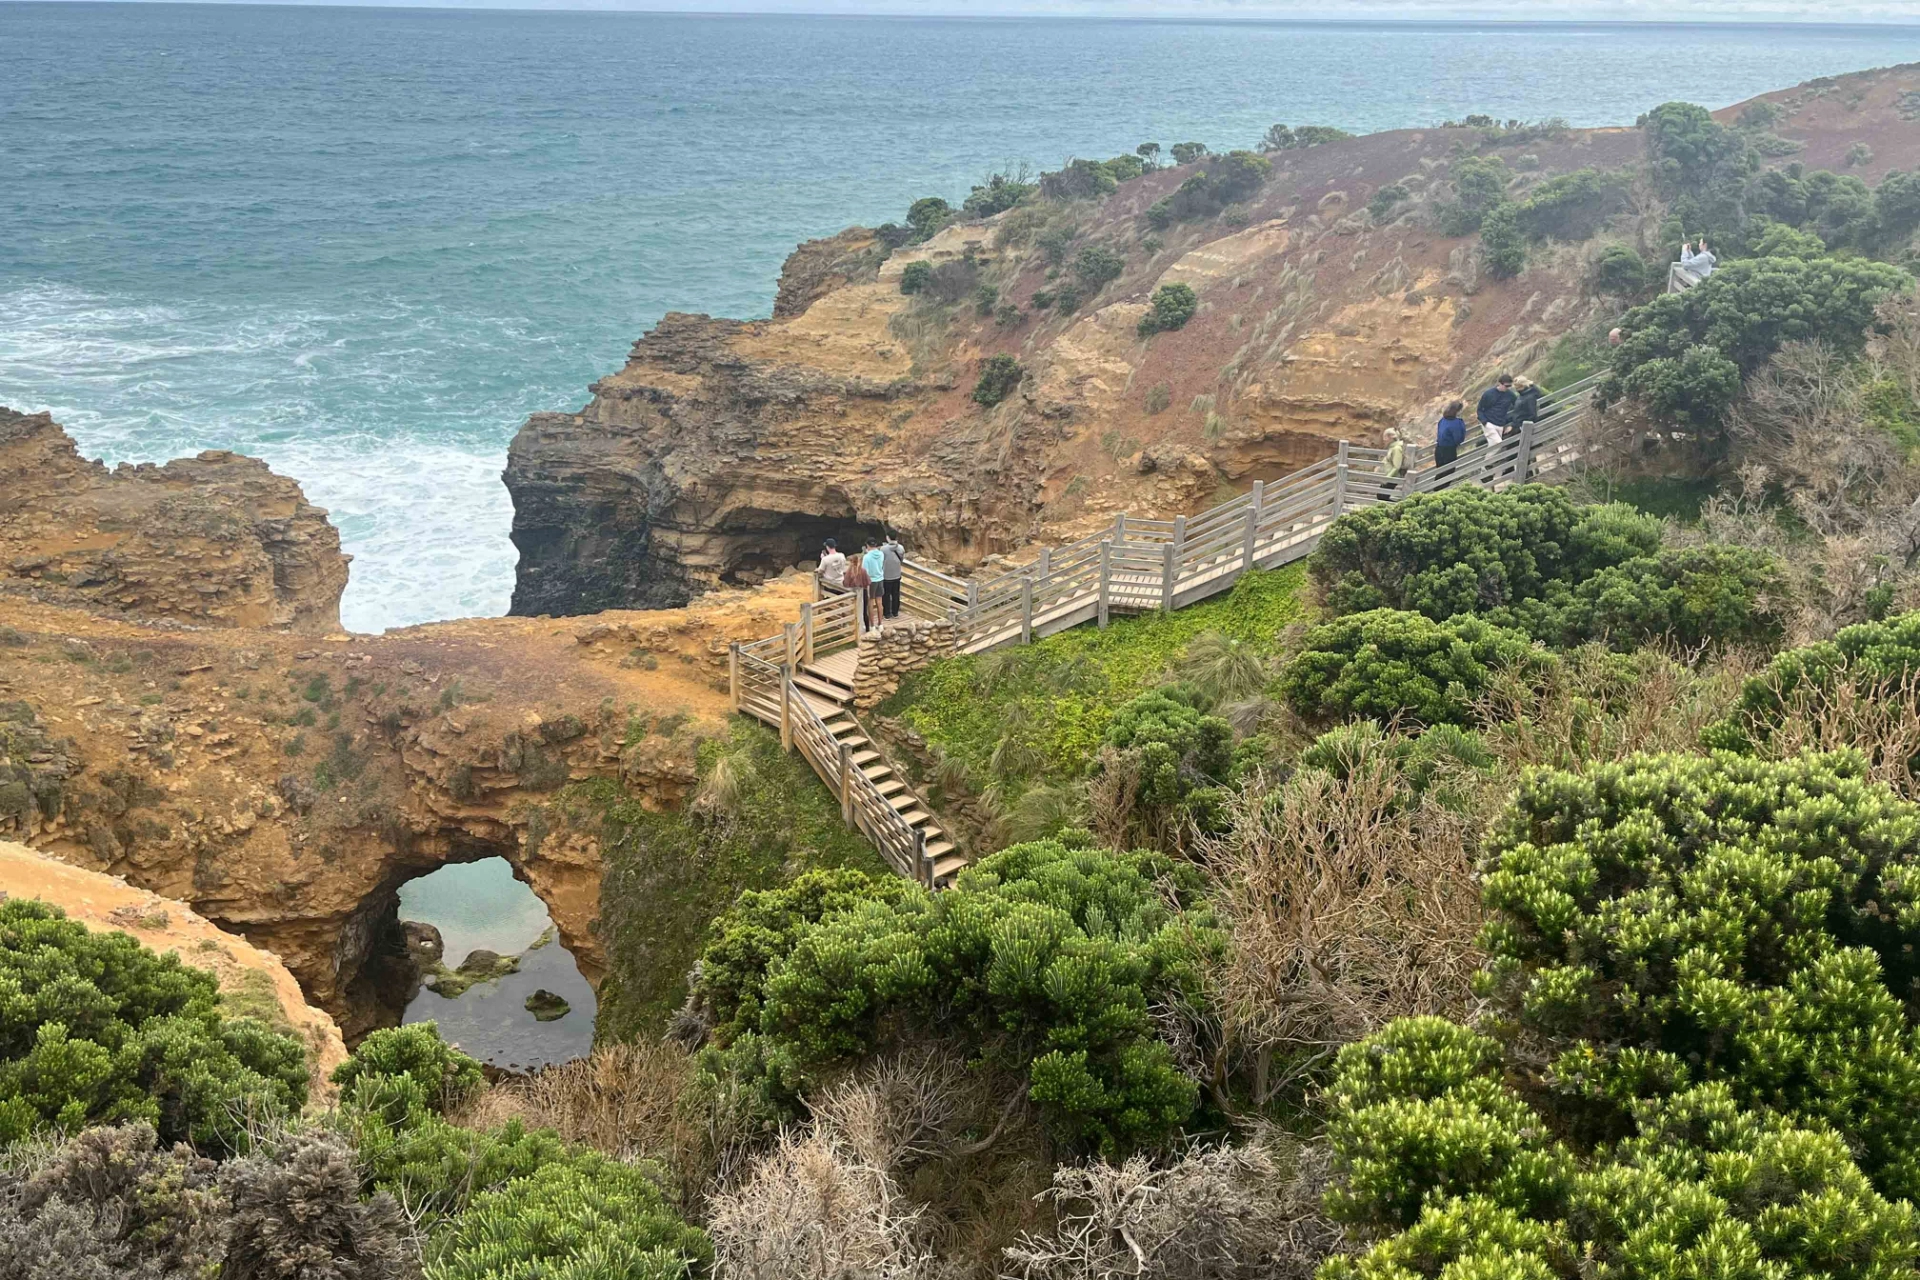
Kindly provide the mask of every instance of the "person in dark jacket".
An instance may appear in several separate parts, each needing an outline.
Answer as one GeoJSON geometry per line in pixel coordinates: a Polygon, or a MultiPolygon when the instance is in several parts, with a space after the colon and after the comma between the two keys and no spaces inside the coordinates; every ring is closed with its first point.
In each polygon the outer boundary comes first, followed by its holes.
{"type": "Polygon", "coordinates": [[[889,534],[879,548],[882,554],[883,572],[881,581],[884,618],[890,619],[898,617],[901,611],[901,590],[904,556],[904,548],[895,535],[889,534]]]}
{"type": "Polygon", "coordinates": [[[1523,423],[1538,422],[1542,419],[1542,389],[1535,383],[1523,377],[1515,380],[1516,403],[1509,419],[1507,434],[1513,435],[1523,423]]]}
{"type": "Polygon", "coordinates": [[[1466,425],[1461,415],[1464,409],[1464,402],[1456,399],[1447,405],[1437,425],[1434,460],[1436,467],[1449,467],[1456,461],[1459,449],[1466,439],[1466,425]]]}
{"type": "Polygon", "coordinates": [[[1519,399],[1513,390],[1514,379],[1511,374],[1501,373],[1495,385],[1488,388],[1479,399],[1476,412],[1483,427],[1489,426],[1498,427],[1503,436],[1514,421],[1512,416],[1519,399]]]}

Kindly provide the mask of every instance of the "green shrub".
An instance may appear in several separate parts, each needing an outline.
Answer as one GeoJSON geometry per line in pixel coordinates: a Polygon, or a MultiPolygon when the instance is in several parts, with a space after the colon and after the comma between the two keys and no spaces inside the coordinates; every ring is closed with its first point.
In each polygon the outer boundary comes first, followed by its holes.
{"type": "Polygon", "coordinates": [[[1661,523],[1619,504],[1581,508],[1558,487],[1527,485],[1497,493],[1462,488],[1344,514],[1326,533],[1309,564],[1310,576],[1335,611],[1345,613],[1384,607],[1416,611],[1436,621],[1546,595],[1556,580],[1579,581],[1603,569],[1659,550],[1661,523]]]}
{"type": "Polygon", "coordinates": [[[1717,425],[1739,390],[1741,378],[1757,369],[1787,341],[1819,341],[1848,354],[1859,351],[1883,298],[1913,283],[1899,268],[1865,260],[1768,258],[1735,261],[1721,266],[1707,281],[1684,293],[1666,294],[1628,313],[1622,323],[1624,339],[1614,354],[1609,381],[1601,387],[1603,400],[1633,395],[1661,414],[1701,429],[1717,425]]]}
{"type": "Polygon", "coordinates": [[[432,1021],[373,1031],[332,1075],[332,1082],[359,1097],[364,1107],[375,1094],[390,1098],[392,1105],[382,1107],[396,1122],[417,1105],[438,1116],[457,1105],[485,1083],[479,1062],[443,1040],[432,1021]]]}
{"type": "Polygon", "coordinates": [[[1754,167],[1745,141],[1735,131],[1717,123],[1706,109],[1690,102],[1668,102],[1639,117],[1657,185],[1664,195],[1675,196],[1688,189],[1711,184],[1729,170],[1736,176],[1743,176],[1754,167]]]}
{"type": "Polygon", "coordinates": [[[972,399],[977,403],[988,408],[999,405],[1016,390],[1025,375],[1025,371],[1013,356],[1002,353],[992,356],[983,364],[981,373],[972,394],[972,399]]]}
{"type": "Polygon", "coordinates": [[[1425,725],[1470,723],[1473,699],[1486,690],[1497,669],[1549,661],[1549,655],[1535,651],[1527,637],[1466,615],[1441,623],[1413,612],[1379,609],[1346,616],[1312,629],[1280,677],[1279,688],[1290,705],[1303,717],[1323,722],[1361,717],[1389,721],[1404,717],[1425,725]]]}
{"type": "Polygon", "coordinates": [[[1082,249],[1074,261],[1072,268],[1074,275],[1090,293],[1096,292],[1107,283],[1118,278],[1125,271],[1125,259],[1123,255],[1104,245],[1090,245],[1082,249]]]}
{"type": "Polygon", "coordinates": [[[1394,183],[1379,188],[1369,200],[1368,211],[1376,222],[1383,222],[1390,217],[1399,206],[1411,199],[1411,192],[1404,184],[1394,183]]]}
{"type": "Polygon", "coordinates": [[[911,295],[925,292],[933,280],[933,265],[923,260],[907,264],[900,278],[899,289],[902,294],[911,295]]]}
{"type": "Polygon", "coordinates": [[[1266,157],[1247,151],[1234,151],[1224,156],[1212,157],[1204,169],[1186,179],[1174,193],[1155,203],[1145,215],[1148,223],[1159,230],[1176,223],[1215,216],[1231,205],[1247,200],[1258,191],[1271,175],[1272,164],[1266,157]]]}
{"type": "Polygon", "coordinates": [[[673,1280],[705,1274],[713,1259],[712,1243],[704,1232],[681,1221],[644,1169],[599,1159],[575,1164],[553,1164],[475,1197],[468,1211],[435,1241],[424,1274],[427,1280],[673,1280]]]}
{"type": "Polygon", "coordinates": [[[914,202],[907,213],[907,224],[912,233],[912,242],[918,243],[929,239],[941,229],[953,221],[957,215],[945,199],[937,197],[926,197],[914,202]]]}
{"type": "Polygon", "coordinates": [[[968,218],[983,219],[1012,208],[1026,200],[1039,191],[1036,184],[1020,181],[1002,172],[990,175],[985,185],[975,185],[963,205],[963,211],[968,218]]]}
{"type": "Polygon", "coordinates": [[[1213,791],[1229,780],[1233,764],[1233,733],[1228,721],[1199,711],[1192,696],[1176,686],[1144,694],[1117,710],[1109,725],[1104,743],[1111,749],[1096,762],[1095,773],[1124,770],[1131,784],[1128,791],[1133,811],[1119,816],[1131,829],[1159,833],[1180,832],[1187,821],[1195,821],[1204,831],[1212,828],[1213,791]]]}
{"type": "Polygon", "coordinates": [[[1327,1205],[1336,1218],[1392,1234],[1363,1254],[1331,1258],[1320,1270],[1321,1280],[1407,1280],[1426,1275],[1461,1280],[1543,1280],[1580,1275],[1618,1276],[1889,1277],[1910,1273],[1920,1244],[1920,1218],[1907,1202],[1888,1203],[1856,1167],[1839,1135],[1740,1109],[1723,1086],[1707,1085],[1634,1105],[1631,1134],[1583,1159],[1551,1137],[1551,1128],[1501,1078],[1500,1045],[1439,1018],[1405,1019],[1340,1053],[1328,1129],[1336,1160],[1336,1183],[1327,1205]]]}
{"type": "Polygon", "coordinates": [[[1075,838],[1017,845],[981,860],[962,873],[955,888],[932,896],[912,886],[892,900],[865,898],[799,931],[790,949],[767,964],[758,1033],[719,1043],[704,1056],[709,1077],[757,1077],[776,1101],[791,1105],[798,1090],[821,1070],[883,1049],[891,1041],[929,1035],[951,1039],[979,1060],[1026,1074],[1030,1097],[1060,1140],[1113,1155],[1163,1141],[1189,1119],[1199,1092],[1155,1034],[1150,1001],[1197,997],[1198,965],[1220,942],[1201,906],[1202,881],[1196,869],[1158,854],[1099,852],[1075,838]]]}
{"type": "Polygon", "coordinates": [[[1863,697],[1894,691],[1920,674],[1920,612],[1911,612],[1885,620],[1846,627],[1830,639],[1776,653],[1764,670],[1746,681],[1729,717],[1706,732],[1707,746],[1750,752],[1772,735],[1790,715],[1806,713],[1800,703],[1807,698],[1824,698],[1844,685],[1863,697]]]}
{"type": "Polygon", "coordinates": [[[1074,159],[1061,170],[1042,174],[1039,185],[1042,198],[1056,202],[1101,199],[1117,189],[1118,181],[1112,172],[1103,163],[1085,159],[1074,159]]]}
{"type": "Polygon", "coordinates": [[[1527,242],[1516,207],[1511,204],[1503,204],[1487,212],[1481,223],[1482,252],[1489,273],[1496,279],[1510,279],[1524,270],[1527,258],[1527,242]]]}
{"type": "Polygon", "coordinates": [[[1903,999],[1920,975],[1920,809],[1864,778],[1865,760],[1853,751],[1765,763],[1724,752],[1711,756],[1638,756],[1575,774],[1527,774],[1509,811],[1489,836],[1482,897],[1493,916],[1482,939],[1490,959],[1479,986],[1534,1061],[1547,1064],[1572,1131],[1596,1140],[1625,1129],[1635,1099],[1707,1081],[1723,1082],[1741,1106],[1775,1109],[1795,1124],[1832,1125],[1884,1193],[1911,1198],[1920,1187],[1920,1040],[1903,999]]]}
{"type": "Polygon", "coordinates": [[[123,933],[91,930],[43,902],[15,898],[0,902],[0,1141],[10,1141],[50,1126],[74,1133],[92,1123],[138,1121],[154,1125],[163,1140],[229,1151],[243,1148],[250,1123],[270,1123],[297,1113],[307,1094],[308,1073],[301,1043],[252,1019],[224,1016],[216,979],[170,955],[157,955],[123,933]]]}
{"type": "Polygon", "coordinates": [[[1209,149],[1205,144],[1197,142],[1184,142],[1171,145],[1170,152],[1175,166],[1182,166],[1193,163],[1209,154],[1209,149]]]}
{"type": "Polygon", "coordinates": [[[1443,235],[1464,236],[1479,230],[1487,214],[1507,201],[1506,190],[1511,176],[1499,158],[1470,156],[1456,162],[1451,175],[1457,198],[1439,208],[1439,225],[1443,235]]]}
{"type": "Polygon", "coordinates": [[[1643,293],[1651,283],[1649,268],[1644,260],[1634,249],[1625,245],[1612,245],[1605,249],[1594,262],[1590,278],[1592,287],[1596,293],[1621,297],[1632,297],[1643,293]]]}
{"type": "Polygon", "coordinates": [[[1177,330],[1184,326],[1198,310],[1198,298],[1191,286],[1178,282],[1157,288],[1152,296],[1149,311],[1141,317],[1137,329],[1140,336],[1147,337],[1157,332],[1177,330]]]}
{"type": "Polygon", "coordinates": [[[1583,241],[1592,238],[1607,220],[1626,206],[1627,174],[1605,173],[1588,167],[1553,177],[1535,187],[1516,207],[1517,228],[1529,238],[1583,241]]]}

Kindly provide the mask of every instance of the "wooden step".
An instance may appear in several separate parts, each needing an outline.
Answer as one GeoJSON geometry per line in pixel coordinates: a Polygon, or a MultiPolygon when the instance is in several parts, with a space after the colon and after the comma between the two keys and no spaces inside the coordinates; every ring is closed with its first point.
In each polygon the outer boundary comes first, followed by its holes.
{"type": "Polygon", "coordinates": [[[891,797],[906,790],[905,784],[896,777],[885,782],[876,784],[876,790],[884,797],[891,797]]]}
{"type": "Polygon", "coordinates": [[[863,768],[871,763],[882,759],[877,751],[869,750],[856,750],[851,757],[851,761],[854,766],[863,768]]]}
{"type": "Polygon", "coordinates": [[[794,685],[810,694],[816,695],[836,704],[843,704],[851,700],[852,694],[851,689],[811,676],[802,671],[796,673],[793,678],[794,685]]]}
{"type": "Polygon", "coordinates": [[[916,800],[908,808],[899,811],[899,815],[909,826],[920,826],[931,822],[931,816],[919,807],[916,800]]]}
{"type": "Polygon", "coordinates": [[[877,783],[880,779],[893,776],[893,769],[885,763],[877,763],[860,766],[861,773],[870,780],[877,783]]]}
{"type": "Polygon", "coordinates": [[[934,865],[934,877],[937,882],[946,880],[966,868],[969,864],[968,859],[957,854],[952,854],[936,861],[934,865]]]}

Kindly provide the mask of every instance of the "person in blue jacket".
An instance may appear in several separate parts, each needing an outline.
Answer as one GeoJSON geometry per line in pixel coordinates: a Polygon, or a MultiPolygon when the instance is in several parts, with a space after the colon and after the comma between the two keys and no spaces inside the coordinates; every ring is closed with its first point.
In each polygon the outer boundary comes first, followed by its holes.
{"type": "Polygon", "coordinates": [[[1464,409],[1464,401],[1454,400],[1447,405],[1437,425],[1434,460],[1436,467],[1449,466],[1455,462],[1459,449],[1466,440],[1466,424],[1461,415],[1464,409]]]}

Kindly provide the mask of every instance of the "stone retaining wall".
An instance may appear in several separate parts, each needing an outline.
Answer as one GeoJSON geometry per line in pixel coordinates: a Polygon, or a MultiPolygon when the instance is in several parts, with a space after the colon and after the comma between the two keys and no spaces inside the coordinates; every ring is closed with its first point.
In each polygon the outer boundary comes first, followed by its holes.
{"type": "Polygon", "coordinates": [[[860,641],[854,687],[854,707],[859,710],[870,710],[895,692],[904,676],[926,668],[939,658],[950,656],[956,652],[955,628],[950,620],[915,620],[902,618],[889,622],[880,629],[868,632],[860,641]]]}

